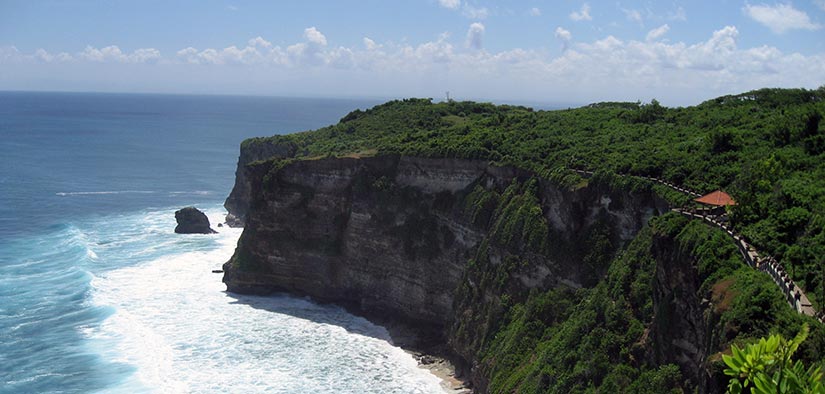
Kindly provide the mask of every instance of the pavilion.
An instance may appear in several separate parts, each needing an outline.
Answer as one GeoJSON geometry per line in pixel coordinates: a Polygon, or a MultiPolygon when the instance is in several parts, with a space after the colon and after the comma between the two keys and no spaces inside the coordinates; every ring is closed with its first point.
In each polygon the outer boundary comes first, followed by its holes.
{"type": "Polygon", "coordinates": [[[717,190],[693,200],[696,202],[706,206],[708,210],[715,214],[723,214],[726,206],[733,206],[737,205],[736,201],[728,194],[721,190],[717,190]]]}

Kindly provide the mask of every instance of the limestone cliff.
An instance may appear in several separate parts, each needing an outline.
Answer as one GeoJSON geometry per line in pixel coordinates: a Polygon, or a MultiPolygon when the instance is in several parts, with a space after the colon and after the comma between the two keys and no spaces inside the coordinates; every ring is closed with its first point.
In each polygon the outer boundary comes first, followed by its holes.
{"type": "MultiPolygon", "coordinates": [[[[247,166],[227,205],[231,214],[245,218],[246,225],[233,258],[225,266],[225,281],[230,291],[260,293],[284,291],[352,307],[367,314],[390,316],[437,335],[469,368],[477,364],[477,354],[502,317],[501,297],[522,302],[532,290],[542,291],[559,286],[573,288],[593,286],[605,272],[611,256],[637,233],[650,217],[667,209],[648,192],[632,193],[618,191],[597,180],[577,188],[564,188],[522,170],[492,166],[482,161],[389,156],[362,158],[328,158],[315,160],[262,162],[247,166]],[[609,259],[591,257],[595,248],[609,259]]],[[[471,369],[472,379],[479,391],[486,391],[486,376],[479,369],[471,369]]]]}
{"type": "Polygon", "coordinates": [[[685,376],[700,393],[721,392],[724,386],[715,381],[709,370],[708,357],[719,351],[718,344],[711,341],[711,332],[715,317],[707,299],[703,300],[700,288],[702,280],[696,267],[696,258],[670,237],[659,235],[654,238],[652,251],[657,262],[653,289],[654,311],[654,319],[650,327],[648,354],[651,362],[655,364],[675,363],[680,366],[685,376]]]}
{"type": "Polygon", "coordinates": [[[274,158],[285,158],[294,157],[296,150],[295,144],[286,141],[282,141],[269,139],[257,141],[255,138],[244,142],[241,147],[235,175],[235,183],[231,192],[224,204],[229,213],[226,220],[229,225],[235,227],[242,227],[249,204],[249,197],[252,186],[250,184],[247,174],[247,166],[251,163],[258,161],[274,158]]]}
{"type": "MultiPolygon", "coordinates": [[[[769,277],[745,265],[728,234],[672,212],[656,195],[679,207],[691,200],[685,189],[728,188],[743,199],[728,219],[741,233],[794,261],[800,272],[813,272],[821,233],[819,221],[804,219],[820,209],[798,189],[815,169],[796,167],[763,174],[747,165],[778,149],[796,151],[811,141],[782,138],[782,146],[775,144],[770,125],[794,131],[765,117],[731,116],[743,113],[803,114],[793,119],[807,119],[817,96],[810,91],[765,91],[710,101],[696,107],[675,109],[624,103],[603,103],[575,110],[553,111],[478,103],[413,99],[397,100],[344,116],[338,124],[305,133],[248,140],[242,144],[235,186],[226,203],[232,225],[247,225],[223,277],[230,291],[263,293],[280,290],[342,304],[369,316],[407,322],[445,346],[461,360],[478,392],[513,393],[618,392],[714,392],[723,386],[718,353],[731,345],[779,331],[791,338],[806,321],[789,308],[769,277]],[[716,137],[730,137],[731,130],[762,130],[769,134],[740,133],[736,146],[718,146],[716,137]],[[774,174],[788,173],[785,192],[753,186],[775,184],[774,174]],[[487,162],[506,163],[517,168],[491,165],[487,162]]],[[[813,331],[810,348],[799,350],[809,360],[821,360],[825,331],[813,331]]],[[[815,132],[817,123],[800,121],[796,130],[815,132]]],[[[804,281],[815,287],[814,275],[804,281]]]]}

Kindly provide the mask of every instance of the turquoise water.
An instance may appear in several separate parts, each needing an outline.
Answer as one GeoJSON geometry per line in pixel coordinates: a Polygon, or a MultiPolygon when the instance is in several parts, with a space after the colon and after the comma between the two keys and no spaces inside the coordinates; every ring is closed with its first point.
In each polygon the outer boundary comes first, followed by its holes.
{"type": "Polygon", "coordinates": [[[226,214],[221,205],[232,186],[239,145],[243,138],[312,129],[333,123],[354,108],[366,108],[377,103],[368,101],[247,97],[29,93],[0,93],[0,306],[0,393],[111,393],[223,393],[227,392],[318,393],[419,393],[442,392],[437,378],[416,366],[411,356],[390,345],[386,331],[338,308],[287,296],[255,297],[226,294],[220,275],[210,273],[230,257],[241,230],[222,227],[217,235],[174,235],[174,210],[192,204],[206,211],[214,225],[226,214]]]}

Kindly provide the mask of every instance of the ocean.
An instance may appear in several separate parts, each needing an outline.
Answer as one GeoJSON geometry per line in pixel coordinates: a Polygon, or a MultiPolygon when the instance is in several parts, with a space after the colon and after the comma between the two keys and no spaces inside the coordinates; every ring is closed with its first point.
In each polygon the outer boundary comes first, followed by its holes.
{"type": "Polygon", "coordinates": [[[443,393],[438,377],[418,367],[412,356],[392,345],[386,330],[339,308],[285,295],[262,297],[227,294],[219,274],[212,274],[231,256],[241,230],[218,226],[226,213],[221,204],[232,188],[240,142],[245,138],[302,131],[332,124],[354,108],[368,109],[379,101],[253,97],[68,93],[0,92],[0,393],[443,393]],[[190,204],[206,212],[218,235],[174,235],[174,211],[190,204]]]}

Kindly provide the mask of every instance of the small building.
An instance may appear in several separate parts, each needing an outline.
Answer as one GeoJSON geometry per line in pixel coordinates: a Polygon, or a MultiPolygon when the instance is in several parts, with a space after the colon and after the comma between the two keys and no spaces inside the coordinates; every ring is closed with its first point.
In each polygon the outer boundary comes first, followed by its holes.
{"type": "Polygon", "coordinates": [[[725,213],[725,207],[737,205],[736,201],[728,194],[721,190],[717,190],[695,199],[694,201],[704,206],[703,210],[707,211],[712,214],[720,215],[725,213]]]}

